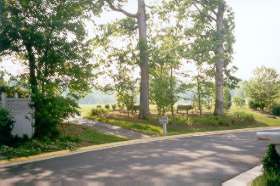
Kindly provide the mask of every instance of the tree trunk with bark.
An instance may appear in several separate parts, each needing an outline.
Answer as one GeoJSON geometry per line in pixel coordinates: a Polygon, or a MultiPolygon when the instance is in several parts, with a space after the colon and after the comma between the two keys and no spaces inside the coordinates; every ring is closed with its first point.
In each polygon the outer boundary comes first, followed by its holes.
{"type": "Polygon", "coordinates": [[[174,109],[174,104],[175,104],[174,102],[175,98],[173,97],[175,97],[174,93],[175,95],[173,84],[173,66],[171,66],[170,73],[170,88],[171,92],[170,90],[171,96],[170,94],[171,100],[171,110],[172,118],[176,117],[175,116],[174,109]]]}
{"type": "Polygon", "coordinates": [[[218,8],[216,24],[217,28],[218,40],[218,47],[216,52],[217,60],[215,64],[216,73],[215,74],[215,86],[216,90],[215,95],[215,109],[214,114],[217,115],[224,115],[224,74],[223,76],[224,70],[224,49],[223,45],[224,35],[223,31],[224,29],[224,19],[225,5],[224,1],[221,1],[218,8]]]}
{"type": "Polygon", "coordinates": [[[201,96],[202,92],[201,91],[201,84],[200,79],[200,75],[198,72],[197,81],[197,88],[198,102],[199,114],[202,115],[202,109],[201,96]]]}
{"type": "Polygon", "coordinates": [[[37,136],[38,138],[37,134],[39,133],[36,123],[37,125],[37,117],[38,107],[36,99],[38,95],[38,84],[36,76],[36,60],[33,51],[32,46],[29,44],[25,44],[26,50],[27,50],[27,54],[29,66],[29,80],[31,91],[31,95],[32,107],[34,110],[34,116],[35,132],[34,136],[37,136]]]}
{"type": "Polygon", "coordinates": [[[119,7],[114,6],[112,2],[108,0],[106,0],[112,10],[120,12],[129,17],[132,17],[137,19],[138,26],[139,32],[139,39],[140,61],[141,80],[140,85],[140,105],[139,118],[142,119],[146,119],[149,115],[150,114],[149,107],[149,60],[148,56],[147,37],[147,27],[146,20],[147,22],[146,12],[146,8],[145,1],[143,0],[138,0],[138,9],[137,14],[133,14],[119,7]]]}
{"type": "Polygon", "coordinates": [[[149,65],[148,61],[147,40],[147,30],[146,17],[145,4],[144,0],[138,0],[138,9],[137,18],[139,30],[139,37],[140,57],[140,64],[141,74],[140,95],[140,107],[139,118],[144,119],[148,117],[149,113],[149,65]]]}

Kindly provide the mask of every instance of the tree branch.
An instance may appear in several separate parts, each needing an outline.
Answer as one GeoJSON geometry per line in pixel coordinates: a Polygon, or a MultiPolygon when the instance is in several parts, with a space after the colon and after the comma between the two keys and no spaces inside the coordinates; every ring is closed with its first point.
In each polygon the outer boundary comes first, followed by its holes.
{"type": "MultiPolygon", "coordinates": [[[[214,16],[208,15],[205,13],[198,7],[196,3],[197,3],[201,4],[201,6],[205,8],[200,2],[196,0],[193,0],[196,2],[192,4],[194,5],[194,6],[199,12],[199,13],[207,17],[208,19],[208,20],[212,21],[216,21],[216,18],[212,17],[214,16]]],[[[213,12],[214,14],[216,13],[214,12],[213,12]]]]}
{"type": "Polygon", "coordinates": [[[106,1],[111,9],[115,11],[116,11],[120,12],[129,17],[137,18],[137,14],[130,13],[123,9],[119,7],[114,6],[112,2],[109,1],[111,0],[106,0],[106,1]]]}

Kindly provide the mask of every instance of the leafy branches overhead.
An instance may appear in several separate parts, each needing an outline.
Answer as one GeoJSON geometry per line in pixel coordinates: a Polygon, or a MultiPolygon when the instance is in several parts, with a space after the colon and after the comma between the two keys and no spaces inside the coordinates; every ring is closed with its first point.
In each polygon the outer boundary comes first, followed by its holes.
{"type": "Polygon", "coordinates": [[[127,0],[121,0],[117,1],[111,0],[105,0],[108,4],[109,6],[112,10],[120,12],[124,14],[129,17],[133,17],[136,18],[137,16],[137,14],[134,14],[129,12],[122,8],[123,5],[122,4],[123,2],[127,2],[127,0]]]}
{"type": "MultiPolygon", "coordinates": [[[[39,96],[54,97],[63,93],[67,93],[73,97],[77,98],[84,94],[90,88],[89,83],[93,77],[92,70],[93,65],[88,62],[91,55],[89,48],[89,43],[84,25],[84,20],[87,19],[91,12],[99,14],[102,3],[95,1],[83,1],[37,0],[33,1],[27,0],[21,1],[1,1],[2,9],[0,15],[1,19],[0,30],[0,55],[13,54],[22,57],[22,62],[29,68],[29,82],[31,91],[31,95],[35,112],[35,132],[39,137],[40,133],[39,115],[38,110],[44,110],[45,105],[40,104],[39,96]]],[[[56,101],[55,99],[50,99],[56,101]]]]}
{"type": "Polygon", "coordinates": [[[187,61],[191,62],[197,66],[207,66],[208,68],[205,72],[206,77],[207,76],[215,82],[215,88],[216,92],[215,99],[216,104],[215,107],[215,114],[219,115],[223,115],[224,111],[224,85],[234,88],[240,80],[232,75],[237,68],[231,64],[232,60],[234,37],[233,33],[234,29],[234,16],[230,7],[226,4],[224,0],[183,0],[181,1],[163,1],[163,6],[155,11],[159,13],[159,18],[164,21],[167,19],[176,24],[171,27],[176,27],[179,31],[181,45],[183,49],[180,56],[187,61]]]}
{"type": "Polygon", "coordinates": [[[189,32],[190,36],[195,38],[194,44],[196,48],[203,47],[199,49],[207,50],[210,54],[212,51],[212,56],[209,56],[209,63],[215,63],[217,57],[217,49],[220,42],[222,42],[224,49],[224,53],[223,57],[225,61],[225,67],[231,62],[233,49],[234,37],[233,33],[234,27],[234,16],[231,8],[225,5],[225,10],[223,22],[223,28],[221,32],[217,30],[216,23],[218,18],[217,11],[219,4],[222,3],[222,0],[215,0],[213,1],[194,1],[193,5],[196,7],[194,12],[192,14],[192,19],[194,20],[194,24],[193,28],[191,28],[189,32]],[[207,18],[207,16],[211,16],[211,19],[207,18]]]}
{"type": "Polygon", "coordinates": [[[224,0],[206,1],[195,1],[201,7],[195,6],[198,13],[193,15],[195,21],[194,28],[195,38],[196,36],[195,42],[200,42],[206,39],[211,42],[203,42],[203,45],[208,44],[208,52],[212,52],[212,55],[209,61],[206,61],[210,64],[214,64],[215,68],[215,88],[216,92],[215,99],[215,109],[214,114],[219,115],[223,115],[225,103],[224,102],[224,89],[225,79],[224,75],[228,75],[232,79],[233,79],[230,74],[224,72],[231,72],[226,70],[231,62],[232,58],[234,37],[233,34],[234,25],[233,18],[233,14],[230,8],[226,4],[224,0]]]}
{"type": "Polygon", "coordinates": [[[158,113],[161,115],[165,114],[170,109],[173,115],[174,113],[174,108],[173,108],[175,104],[178,100],[178,95],[180,91],[176,70],[180,67],[180,60],[177,49],[178,44],[176,38],[170,32],[165,35],[160,36],[153,38],[156,40],[162,42],[154,42],[154,46],[152,48],[151,66],[150,71],[151,77],[151,101],[157,105],[158,113]]]}
{"type": "Polygon", "coordinates": [[[137,92],[138,87],[137,84],[138,79],[136,75],[135,70],[139,62],[138,54],[137,49],[137,44],[135,36],[135,30],[137,27],[134,19],[128,17],[123,19],[110,23],[100,26],[100,34],[95,38],[96,48],[95,50],[97,62],[98,62],[100,67],[99,70],[102,77],[109,80],[105,83],[99,84],[98,88],[111,93],[113,92],[116,96],[118,104],[121,108],[125,108],[128,112],[132,111],[133,106],[135,105],[137,92]],[[104,53],[98,53],[101,49],[104,53]],[[125,46],[119,43],[125,43],[125,46]]]}
{"type": "Polygon", "coordinates": [[[88,48],[88,42],[86,39],[86,33],[83,20],[87,16],[85,12],[87,6],[92,4],[86,1],[79,2],[65,1],[9,1],[3,4],[3,24],[1,24],[1,45],[0,50],[1,54],[8,51],[19,54],[25,55],[28,60],[29,65],[33,65],[36,82],[39,88],[43,91],[45,86],[52,86],[56,91],[63,91],[67,88],[76,92],[80,92],[87,89],[86,83],[82,83],[80,87],[74,83],[86,81],[90,74],[91,65],[87,62],[90,56],[90,52],[88,48]],[[72,85],[66,87],[65,84],[72,85]],[[62,90],[58,87],[64,87],[62,90]],[[30,60],[34,61],[31,64],[30,60]]]}
{"type": "Polygon", "coordinates": [[[110,9],[114,11],[120,12],[127,16],[127,17],[136,19],[137,21],[137,26],[139,35],[138,39],[139,47],[139,59],[140,75],[141,73],[140,80],[140,107],[139,118],[146,119],[149,114],[149,60],[147,46],[148,39],[147,36],[147,25],[146,21],[147,21],[146,7],[145,0],[138,0],[138,9],[136,14],[130,13],[130,12],[123,9],[123,4],[121,4],[128,1],[122,0],[106,0],[107,3],[110,9]]]}
{"type": "MultiPolygon", "coordinates": [[[[125,17],[127,18],[124,18],[114,22],[106,24],[100,26],[100,32],[101,34],[96,38],[105,39],[112,39],[118,37],[133,37],[133,35],[135,35],[137,27],[137,24],[135,19],[129,17],[125,17]]],[[[108,44],[107,42],[105,45],[108,44]]]]}

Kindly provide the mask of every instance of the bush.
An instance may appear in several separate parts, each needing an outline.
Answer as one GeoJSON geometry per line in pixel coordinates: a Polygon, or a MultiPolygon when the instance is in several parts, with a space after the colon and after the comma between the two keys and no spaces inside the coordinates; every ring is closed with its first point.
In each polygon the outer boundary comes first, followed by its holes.
{"type": "Polygon", "coordinates": [[[235,105],[239,107],[243,107],[245,104],[246,103],[245,99],[244,99],[240,97],[234,97],[233,101],[235,105]]]}
{"type": "Polygon", "coordinates": [[[14,122],[8,111],[6,109],[0,108],[0,145],[7,145],[11,143],[13,139],[12,132],[13,126],[14,128],[14,122]]]}
{"type": "Polygon", "coordinates": [[[276,105],[272,107],[272,114],[276,116],[280,116],[280,105],[276,105]]]}
{"type": "Polygon", "coordinates": [[[252,99],[249,103],[249,107],[252,109],[256,110],[261,109],[259,110],[264,110],[265,106],[265,104],[261,102],[253,100],[252,99]]]}
{"type": "Polygon", "coordinates": [[[238,124],[249,125],[256,121],[255,120],[253,116],[253,115],[242,112],[236,112],[231,115],[219,116],[210,115],[199,117],[191,118],[191,123],[194,125],[199,124],[203,125],[218,126],[228,126],[238,124]]]}
{"type": "Polygon", "coordinates": [[[244,122],[248,123],[251,122],[255,122],[255,119],[253,115],[251,114],[250,114],[243,112],[234,112],[232,116],[235,122],[239,122],[244,123],[244,122]]]}
{"type": "Polygon", "coordinates": [[[109,110],[110,109],[110,105],[106,104],[108,105],[105,105],[105,109],[109,110]]]}
{"type": "Polygon", "coordinates": [[[35,108],[37,109],[35,115],[35,132],[34,137],[41,138],[42,138],[46,137],[51,138],[59,136],[58,125],[62,123],[64,119],[75,114],[79,114],[78,107],[77,103],[73,100],[69,98],[60,97],[48,96],[42,96],[36,98],[36,104],[37,104],[35,108]]]}
{"type": "Polygon", "coordinates": [[[107,110],[100,108],[93,108],[91,111],[91,116],[102,116],[107,113],[107,110]]]}
{"type": "Polygon", "coordinates": [[[44,138],[40,140],[36,139],[30,140],[20,140],[17,144],[17,145],[12,147],[10,146],[0,146],[0,150],[1,154],[8,158],[27,156],[38,154],[45,152],[49,152],[56,151],[64,149],[68,149],[72,150],[78,147],[79,138],[67,137],[60,137],[54,140],[48,138],[44,138]]]}
{"type": "Polygon", "coordinates": [[[275,148],[275,145],[269,145],[268,149],[264,157],[263,162],[263,166],[265,174],[271,175],[275,174],[279,176],[280,176],[280,157],[277,152],[275,148]]]}
{"type": "Polygon", "coordinates": [[[227,126],[231,124],[232,122],[230,118],[225,116],[221,116],[207,115],[207,116],[191,118],[191,121],[192,125],[200,125],[198,124],[202,125],[217,126],[227,126]]]}
{"type": "Polygon", "coordinates": [[[114,111],[115,111],[117,106],[115,104],[111,105],[111,106],[113,110],[114,111]]]}

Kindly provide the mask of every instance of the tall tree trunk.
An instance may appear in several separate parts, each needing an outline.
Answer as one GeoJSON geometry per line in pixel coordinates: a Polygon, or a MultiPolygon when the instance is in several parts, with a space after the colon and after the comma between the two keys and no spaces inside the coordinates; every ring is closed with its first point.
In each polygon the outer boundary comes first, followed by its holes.
{"type": "Polygon", "coordinates": [[[197,79],[197,86],[198,100],[199,114],[202,115],[202,111],[201,96],[201,86],[199,76],[200,78],[200,74],[198,74],[197,79]]]}
{"type": "Polygon", "coordinates": [[[225,4],[223,0],[222,0],[218,8],[217,19],[216,23],[218,36],[218,43],[219,41],[218,47],[216,52],[217,60],[215,64],[216,71],[215,76],[216,95],[215,98],[215,109],[214,114],[217,115],[224,115],[224,79],[223,75],[224,71],[224,51],[223,42],[224,38],[223,34],[224,20],[225,4]]]}
{"type": "Polygon", "coordinates": [[[29,64],[29,79],[31,87],[31,92],[33,97],[37,92],[37,90],[38,86],[37,88],[36,71],[35,73],[36,69],[35,59],[32,49],[33,48],[29,45],[26,46],[28,58],[29,64]]]}
{"type": "Polygon", "coordinates": [[[139,30],[139,38],[140,58],[140,66],[141,74],[140,95],[140,107],[139,118],[144,119],[148,117],[149,113],[149,65],[148,61],[147,40],[147,30],[146,19],[145,4],[144,0],[138,0],[138,11],[137,18],[139,30]]]}
{"type": "Polygon", "coordinates": [[[36,100],[36,97],[38,93],[38,84],[36,76],[36,61],[33,53],[32,46],[28,44],[26,44],[27,55],[29,63],[29,79],[31,91],[31,100],[33,105],[32,106],[34,110],[34,115],[35,131],[35,135],[39,133],[37,130],[36,124],[37,122],[37,114],[38,108],[36,100]]]}
{"type": "Polygon", "coordinates": [[[175,116],[174,111],[174,103],[175,105],[174,100],[174,96],[175,92],[174,94],[173,79],[173,68],[171,65],[170,74],[171,79],[170,82],[170,87],[171,93],[170,91],[171,95],[170,94],[171,98],[171,108],[172,118],[176,117],[175,116]]]}

